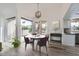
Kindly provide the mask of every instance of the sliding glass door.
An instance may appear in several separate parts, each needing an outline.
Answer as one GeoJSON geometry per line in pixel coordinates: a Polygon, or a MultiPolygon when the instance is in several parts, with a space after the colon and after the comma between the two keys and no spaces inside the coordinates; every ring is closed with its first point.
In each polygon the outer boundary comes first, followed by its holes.
{"type": "Polygon", "coordinates": [[[22,17],[21,22],[22,32],[22,36],[24,36],[28,34],[31,34],[32,32],[32,21],[28,19],[23,19],[22,17]]]}
{"type": "Polygon", "coordinates": [[[7,29],[8,33],[8,39],[10,40],[15,37],[16,33],[15,34],[16,30],[16,20],[12,19],[14,20],[8,21],[8,26],[7,27],[8,31],[7,29]]]}
{"type": "Polygon", "coordinates": [[[6,19],[6,21],[4,25],[4,41],[7,42],[11,42],[12,38],[14,38],[16,35],[16,22],[15,17],[11,17],[11,18],[6,19]]]}

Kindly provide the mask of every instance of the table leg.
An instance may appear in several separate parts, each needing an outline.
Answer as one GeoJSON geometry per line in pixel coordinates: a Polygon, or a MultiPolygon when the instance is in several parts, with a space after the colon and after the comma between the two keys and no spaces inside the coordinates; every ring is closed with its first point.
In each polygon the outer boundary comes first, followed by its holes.
{"type": "Polygon", "coordinates": [[[34,40],[33,38],[32,49],[34,52],[34,40]]]}

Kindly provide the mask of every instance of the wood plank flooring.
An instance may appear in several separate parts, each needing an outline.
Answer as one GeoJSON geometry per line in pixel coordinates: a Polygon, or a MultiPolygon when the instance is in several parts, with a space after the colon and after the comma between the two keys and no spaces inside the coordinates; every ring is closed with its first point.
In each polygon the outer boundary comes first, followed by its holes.
{"type": "MultiPolygon", "coordinates": [[[[30,44],[27,46],[27,48],[25,52],[24,43],[22,43],[20,47],[16,49],[17,48],[8,47],[10,48],[5,50],[7,51],[1,52],[0,51],[0,56],[40,56],[39,54],[39,50],[36,50],[36,46],[34,51],[33,52],[32,47],[30,44]]],[[[61,49],[54,47],[49,47],[49,44],[48,47],[48,56],[79,56],[79,52],[77,51],[79,51],[79,47],[75,48],[76,47],[68,47],[64,46],[63,48],[65,49],[61,49]]],[[[42,51],[41,53],[41,57],[42,56],[47,56],[46,49],[43,47],[41,51],[42,51]]],[[[58,46],[61,47],[61,45],[58,46]]],[[[55,45],[56,45],[56,44],[55,43],[55,45]]]]}

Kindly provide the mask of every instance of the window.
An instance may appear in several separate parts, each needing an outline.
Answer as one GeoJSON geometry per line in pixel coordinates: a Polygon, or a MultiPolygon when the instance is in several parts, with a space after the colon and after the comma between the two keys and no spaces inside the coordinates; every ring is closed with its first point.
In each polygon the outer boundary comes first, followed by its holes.
{"type": "Polygon", "coordinates": [[[79,31],[79,21],[71,21],[71,27],[72,31],[79,31]]]}
{"type": "Polygon", "coordinates": [[[37,22],[35,22],[35,32],[38,33],[39,31],[39,23],[37,22]]]}
{"type": "Polygon", "coordinates": [[[47,26],[47,22],[46,21],[42,21],[41,24],[41,29],[42,33],[46,33],[47,29],[46,31],[47,26]]]}
{"type": "Polygon", "coordinates": [[[22,31],[22,35],[26,35],[32,32],[32,21],[31,21],[27,19],[22,19],[21,21],[22,31]]]}
{"type": "Polygon", "coordinates": [[[11,41],[16,35],[16,22],[15,17],[11,17],[11,18],[6,19],[5,25],[4,28],[5,26],[4,30],[4,34],[5,38],[4,36],[4,41],[7,42],[11,41]]]}
{"type": "Polygon", "coordinates": [[[35,22],[35,32],[38,33],[46,33],[47,29],[47,22],[45,21],[41,21],[39,22],[35,22]]]}

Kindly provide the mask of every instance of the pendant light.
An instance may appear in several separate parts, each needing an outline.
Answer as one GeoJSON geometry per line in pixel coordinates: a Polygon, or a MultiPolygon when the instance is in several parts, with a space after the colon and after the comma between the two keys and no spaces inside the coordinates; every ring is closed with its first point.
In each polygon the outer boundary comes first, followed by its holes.
{"type": "Polygon", "coordinates": [[[35,16],[36,18],[40,18],[41,16],[41,11],[39,9],[39,3],[37,3],[37,11],[35,12],[35,16]]]}

